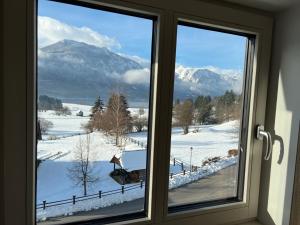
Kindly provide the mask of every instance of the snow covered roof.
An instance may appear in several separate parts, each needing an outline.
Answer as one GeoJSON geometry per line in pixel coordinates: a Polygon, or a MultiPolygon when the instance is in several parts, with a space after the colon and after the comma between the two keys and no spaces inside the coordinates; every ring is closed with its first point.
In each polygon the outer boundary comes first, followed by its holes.
{"type": "Polygon", "coordinates": [[[130,151],[122,151],[117,157],[119,158],[121,165],[121,167],[129,172],[135,170],[139,170],[146,169],[146,158],[147,154],[146,150],[132,150],[130,151]]]}

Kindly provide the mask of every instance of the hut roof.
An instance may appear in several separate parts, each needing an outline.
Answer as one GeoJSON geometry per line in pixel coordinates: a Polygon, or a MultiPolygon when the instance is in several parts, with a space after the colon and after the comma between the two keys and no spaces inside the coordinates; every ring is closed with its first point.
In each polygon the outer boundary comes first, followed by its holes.
{"type": "Polygon", "coordinates": [[[117,155],[115,157],[119,159],[120,163],[122,168],[129,172],[135,170],[141,170],[146,168],[146,158],[147,154],[146,150],[133,150],[129,151],[123,151],[117,155]]]}

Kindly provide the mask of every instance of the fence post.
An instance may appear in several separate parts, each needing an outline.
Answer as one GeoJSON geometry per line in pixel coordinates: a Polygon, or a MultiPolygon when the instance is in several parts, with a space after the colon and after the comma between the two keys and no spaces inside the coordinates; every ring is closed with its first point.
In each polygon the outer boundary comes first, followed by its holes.
{"type": "Polygon", "coordinates": [[[45,210],[46,206],[46,201],[43,201],[43,210],[45,210]]]}
{"type": "Polygon", "coordinates": [[[184,169],[183,172],[184,176],[186,172],[184,169]]]}
{"type": "Polygon", "coordinates": [[[173,161],[173,165],[174,167],[176,162],[174,157],[173,161]]]}
{"type": "Polygon", "coordinates": [[[170,177],[172,180],[173,174],[173,173],[170,173],[170,177]]]}
{"type": "Polygon", "coordinates": [[[73,196],[73,205],[75,205],[76,200],[76,196],[74,194],[73,196]]]}
{"type": "Polygon", "coordinates": [[[99,198],[103,197],[102,196],[102,191],[99,191],[99,198]]]}
{"type": "Polygon", "coordinates": [[[184,170],[184,166],[182,161],[181,166],[183,171],[184,170]]]}
{"type": "Polygon", "coordinates": [[[124,186],[122,184],[122,194],[124,194],[124,186]]]}
{"type": "Polygon", "coordinates": [[[143,181],[141,179],[140,184],[141,189],[143,186],[143,181]]]}

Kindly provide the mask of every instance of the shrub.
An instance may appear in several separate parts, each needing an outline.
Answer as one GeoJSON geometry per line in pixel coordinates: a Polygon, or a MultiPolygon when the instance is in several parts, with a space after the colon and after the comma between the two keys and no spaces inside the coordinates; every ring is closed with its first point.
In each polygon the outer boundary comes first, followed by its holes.
{"type": "Polygon", "coordinates": [[[71,115],[72,114],[69,108],[70,107],[64,106],[63,108],[59,109],[58,108],[55,112],[55,114],[60,116],[61,115],[71,115]]]}
{"type": "Polygon", "coordinates": [[[39,119],[41,132],[42,134],[46,134],[49,129],[53,127],[53,123],[50,121],[43,118],[39,118],[38,121],[39,119]]]}

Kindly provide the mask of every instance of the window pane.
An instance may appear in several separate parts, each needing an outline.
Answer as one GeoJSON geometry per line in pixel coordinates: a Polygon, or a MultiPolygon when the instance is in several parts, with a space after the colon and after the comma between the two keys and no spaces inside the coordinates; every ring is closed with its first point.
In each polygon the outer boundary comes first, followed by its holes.
{"type": "Polygon", "coordinates": [[[148,136],[148,126],[150,102],[150,74],[153,20],[85,7],[43,0],[38,1],[38,31],[37,116],[37,166],[36,219],[39,224],[58,224],[83,220],[116,216],[132,213],[140,213],[141,217],[146,214],[145,203],[145,190],[147,169],[146,165],[148,136]]]}
{"type": "Polygon", "coordinates": [[[238,178],[240,152],[239,148],[243,92],[244,70],[247,37],[182,25],[177,26],[177,43],[175,77],[174,89],[170,164],[169,185],[169,205],[173,209],[179,206],[203,203],[212,203],[221,200],[237,200],[238,178]]]}

